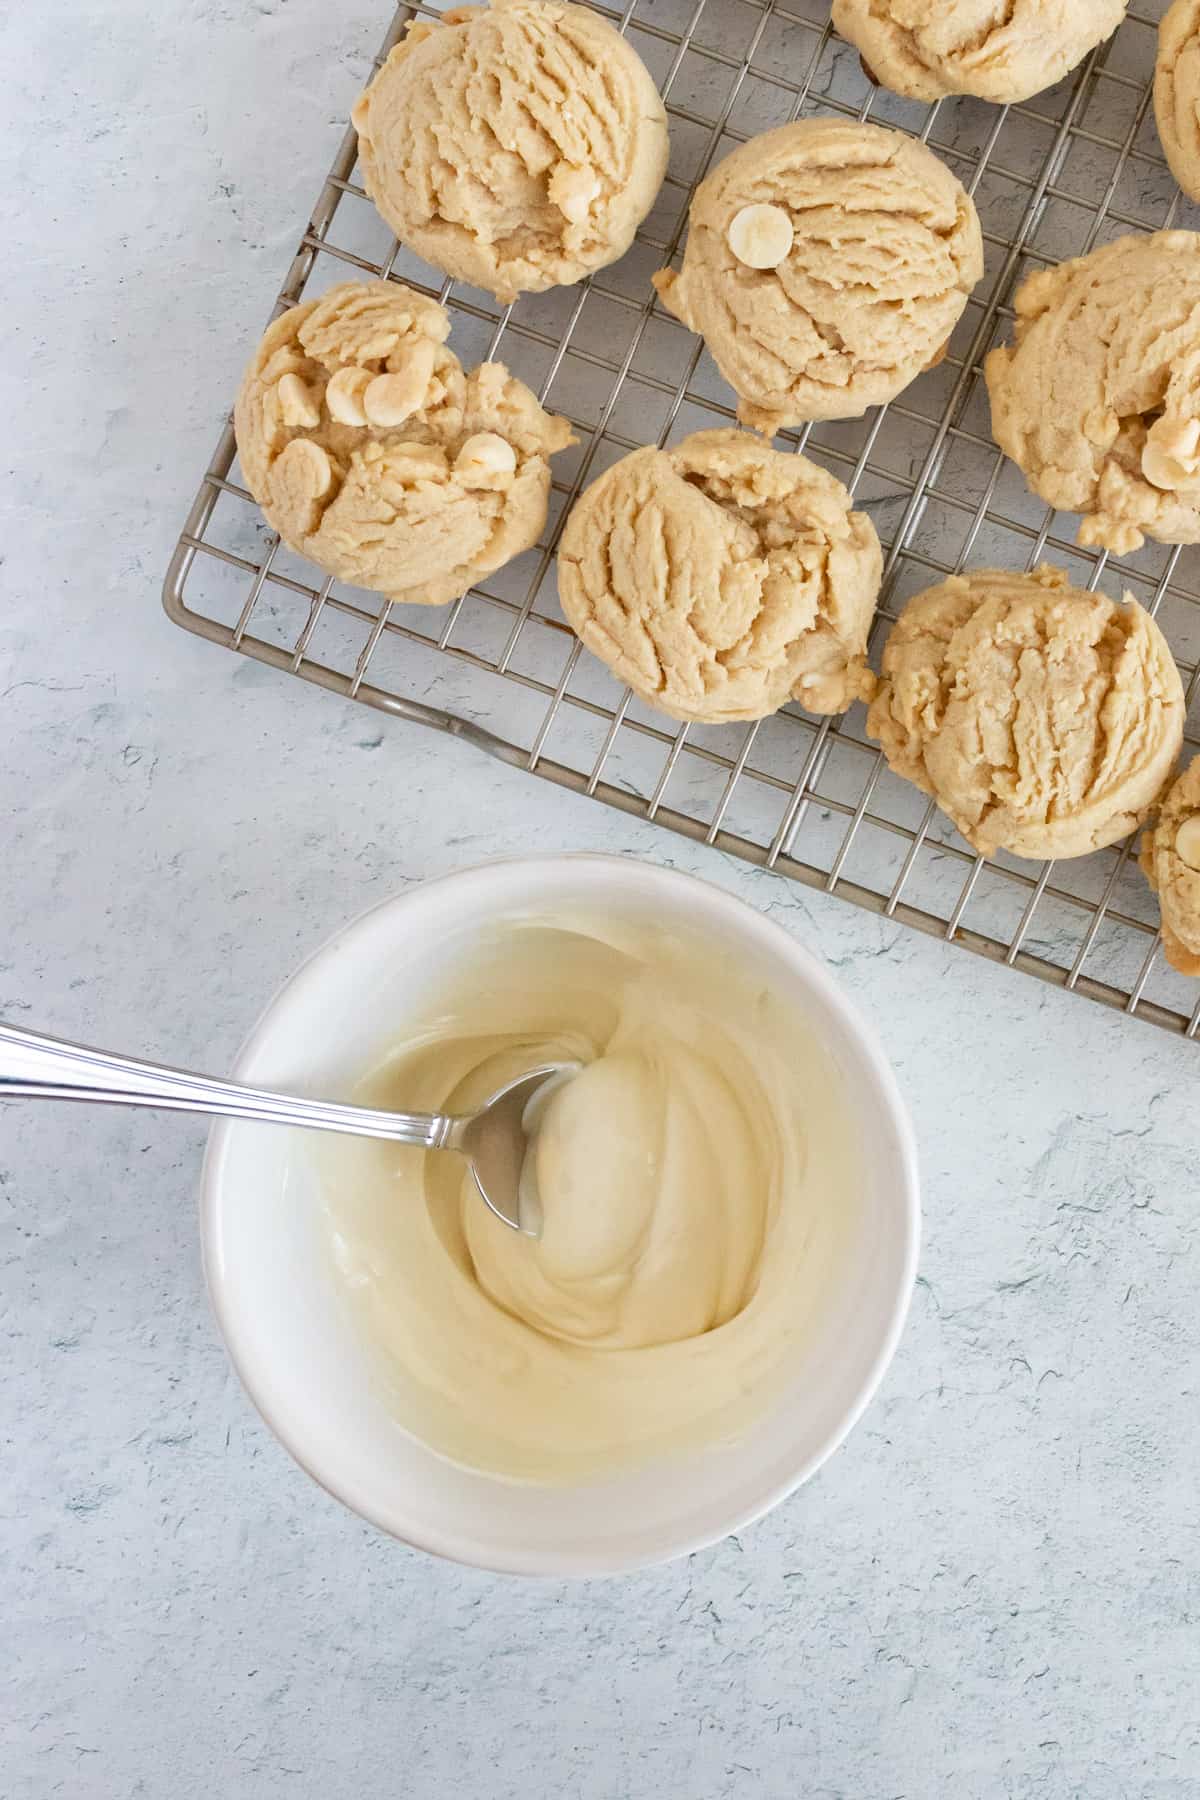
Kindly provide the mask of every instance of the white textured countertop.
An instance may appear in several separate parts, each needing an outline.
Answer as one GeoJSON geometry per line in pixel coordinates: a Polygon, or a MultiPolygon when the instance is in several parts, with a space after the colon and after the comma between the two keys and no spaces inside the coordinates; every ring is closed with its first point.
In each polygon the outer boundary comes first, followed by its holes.
{"type": "Polygon", "coordinates": [[[919,1287],[901,1352],[867,1418],[820,1477],[742,1539],[636,1579],[585,1585],[522,1585],[437,1565],[382,1539],[311,1485],[261,1427],[229,1371],[202,1294],[194,1217],[203,1126],[164,1116],[11,1106],[0,1120],[4,1681],[0,1790],[8,1799],[250,1796],[535,1796],[886,1800],[890,1796],[1194,1796],[1200,1779],[1197,1079],[1196,1048],[737,865],[205,645],[169,626],[158,606],[161,572],[248,346],[264,317],[385,19],[384,0],[61,0],[2,12],[5,479],[0,624],[5,816],[0,1016],[220,1070],[272,989],[336,924],[405,883],[512,848],[618,848],[692,868],[767,907],[827,959],[875,1018],[913,1106],[923,1147],[926,1233],[919,1287]]]}

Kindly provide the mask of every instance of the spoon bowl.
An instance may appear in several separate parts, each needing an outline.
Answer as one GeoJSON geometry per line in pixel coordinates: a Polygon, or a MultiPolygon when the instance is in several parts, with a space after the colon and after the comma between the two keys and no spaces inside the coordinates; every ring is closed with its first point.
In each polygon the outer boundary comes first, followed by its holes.
{"type": "Polygon", "coordinates": [[[515,1079],[490,1097],[478,1112],[460,1121],[446,1147],[460,1150],[468,1161],[476,1188],[484,1202],[504,1223],[536,1239],[542,1235],[542,1208],[529,1150],[549,1095],[578,1072],[579,1064],[547,1064],[515,1079]]]}

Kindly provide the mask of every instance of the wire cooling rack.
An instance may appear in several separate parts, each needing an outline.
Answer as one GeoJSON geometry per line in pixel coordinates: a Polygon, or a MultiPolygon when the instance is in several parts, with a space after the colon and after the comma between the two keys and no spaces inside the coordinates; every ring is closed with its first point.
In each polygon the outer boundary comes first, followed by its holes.
{"type": "MultiPolygon", "coordinates": [[[[1188,687],[1190,751],[1200,747],[1196,700],[1200,659],[1200,552],[1152,546],[1121,561],[1075,546],[1075,520],[1045,509],[991,442],[981,357],[1010,331],[1012,290],[1024,274],[1130,231],[1200,223],[1170,178],[1155,135],[1150,95],[1157,21],[1166,0],[1133,9],[1115,37],[1060,86],[1023,105],[1000,109],[962,98],[919,107],[873,86],[829,24],[829,0],[631,0],[624,11],[598,8],[625,32],[660,82],[671,120],[671,166],[659,200],[625,259],[580,287],[524,298],[509,308],[430,269],[392,241],[355,178],[355,134],[344,138],[279,296],[277,311],[357,274],[405,279],[452,309],[452,346],[464,363],[499,355],[554,409],[573,418],[580,444],[556,460],[550,522],[542,543],[450,608],[396,607],[330,580],[277,542],[239,481],[232,428],[226,427],[182,531],[164,586],[168,616],[205,638],[393,715],[439,729],[535,775],[1197,1040],[1200,992],[1162,961],[1155,904],[1126,846],[1056,865],[978,858],[927,799],[892,775],[864,734],[864,711],[818,720],[794,705],[752,726],[677,727],[630,696],[576,643],[558,608],[552,554],[560,521],[582,486],[628,450],[733,419],[730,395],[696,339],[656,305],[649,275],[680,253],[691,191],[717,159],[750,135],[797,117],[830,114],[889,123],[925,140],[972,192],[983,223],[987,268],[941,365],[865,420],[811,426],[781,436],[842,478],[874,521],[885,548],[885,585],[873,650],[907,596],[969,563],[1024,567],[1050,557],[1080,586],[1130,590],[1159,617],[1188,687]]],[[[379,52],[383,58],[421,6],[400,8],[379,52]]]]}

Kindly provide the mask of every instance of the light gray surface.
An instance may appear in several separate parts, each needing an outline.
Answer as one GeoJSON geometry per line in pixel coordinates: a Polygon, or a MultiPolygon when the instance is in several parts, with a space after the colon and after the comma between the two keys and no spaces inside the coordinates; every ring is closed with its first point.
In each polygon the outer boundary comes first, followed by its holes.
{"type": "Polygon", "coordinates": [[[732,864],[216,651],[170,628],[157,608],[159,574],[251,336],[259,326],[385,17],[374,1],[62,0],[3,11],[4,412],[7,424],[0,649],[6,810],[0,1016],[221,1069],[272,989],[339,921],[411,881],[512,848],[615,848],[678,862],[768,906],[825,956],[874,1015],[914,1107],[925,1158],[926,1247],[910,1328],[880,1397],[850,1443],[809,1487],[743,1538],[675,1567],[612,1584],[528,1586],[434,1565],[383,1540],[314,1489],[265,1434],[230,1376],[202,1297],[193,1213],[203,1129],[175,1118],[11,1106],[0,1119],[3,1335],[4,1796],[164,1796],[637,1796],[1184,1796],[1198,1793],[1197,1128],[1197,1050],[732,864]],[[463,826],[445,839],[443,797],[451,781],[463,826]]]}

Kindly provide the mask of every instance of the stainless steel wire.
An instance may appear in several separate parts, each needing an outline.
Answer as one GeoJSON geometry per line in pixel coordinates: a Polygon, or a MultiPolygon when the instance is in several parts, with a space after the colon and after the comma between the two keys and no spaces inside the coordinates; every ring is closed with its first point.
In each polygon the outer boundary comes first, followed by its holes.
{"type": "MultiPolygon", "coordinates": [[[[829,0],[630,0],[623,10],[598,7],[628,35],[661,83],[671,120],[672,162],[664,190],[627,257],[583,286],[500,306],[488,296],[447,281],[391,240],[355,178],[355,134],[342,142],[278,297],[276,312],[357,273],[407,280],[451,308],[454,346],[465,362],[498,355],[575,425],[579,446],[556,462],[551,522],[542,544],[449,608],[393,607],[323,576],[270,535],[238,477],[232,428],[226,425],[183,528],[163,586],[167,614],[186,629],[341,695],[449,735],[531,773],[1170,1030],[1200,1038],[1200,994],[1162,961],[1155,904],[1126,845],[1081,860],[1043,866],[976,856],[925,798],[893,777],[864,735],[862,711],[819,721],[794,706],[754,726],[678,727],[643,707],[581,651],[559,612],[552,567],[558,525],[585,482],[630,448],[733,419],[731,397],[696,340],[658,307],[648,276],[679,253],[693,188],[725,150],[775,123],[821,113],[881,121],[919,136],[955,170],[974,197],[983,225],[988,267],[941,365],[868,418],[782,434],[844,480],[877,525],[887,558],[875,648],[908,595],[969,563],[1022,567],[1050,557],[1081,585],[1131,591],[1159,616],[1189,688],[1188,751],[1200,749],[1200,552],[1152,545],[1122,560],[1076,546],[1074,522],[1036,501],[990,439],[981,358],[1010,328],[1012,289],[1025,274],[1125,233],[1200,223],[1171,180],[1156,139],[1150,105],[1156,25],[1166,0],[1133,8],[1117,35],[1059,87],[1024,105],[1001,109],[962,99],[917,107],[874,86],[829,26],[829,0]]],[[[401,7],[380,49],[380,62],[411,18],[431,8],[401,7]]]]}

